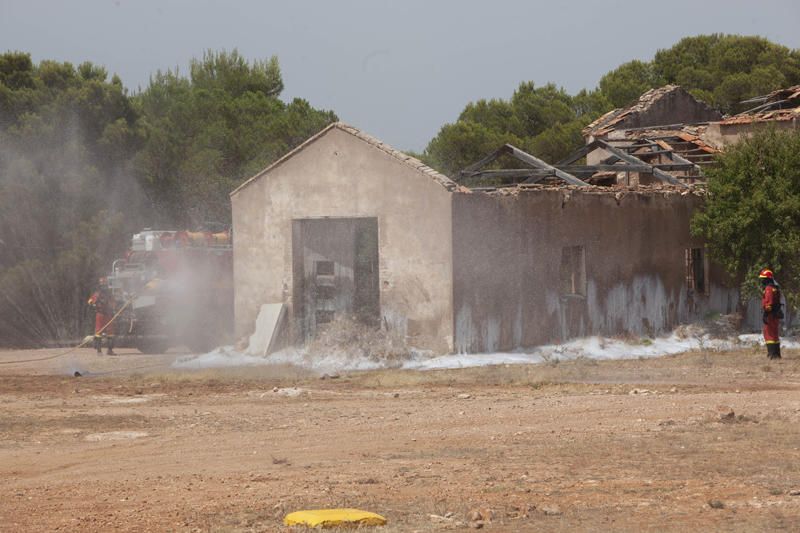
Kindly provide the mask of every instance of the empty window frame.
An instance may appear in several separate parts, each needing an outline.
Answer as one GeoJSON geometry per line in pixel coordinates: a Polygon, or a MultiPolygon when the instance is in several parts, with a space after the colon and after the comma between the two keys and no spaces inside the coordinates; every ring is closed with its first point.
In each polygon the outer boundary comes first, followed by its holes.
{"type": "Polygon", "coordinates": [[[334,261],[321,260],[323,261],[315,261],[315,272],[317,276],[333,276],[335,273],[334,261]]]}
{"type": "Polygon", "coordinates": [[[687,289],[699,294],[708,294],[709,285],[707,282],[707,260],[704,248],[689,248],[685,250],[686,278],[687,289]]]}
{"type": "Polygon", "coordinates": [[[586,296],[586,285],[585,250],[583,246],[570,246],[562,248],[560,276],[561,295],[586,296]]]}
{"type": "Polygon", "coordinates": [[[331,310],[316,310],[315,315],[315,321],[317,325],[320,325],[332,322],[334,320],[335,312],[331,310]]]}

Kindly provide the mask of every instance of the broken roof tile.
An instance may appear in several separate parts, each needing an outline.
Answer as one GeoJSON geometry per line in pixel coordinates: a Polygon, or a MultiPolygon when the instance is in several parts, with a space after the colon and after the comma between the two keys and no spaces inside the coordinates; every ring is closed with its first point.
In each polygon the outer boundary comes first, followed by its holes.
{"type": "Polygon", "coordinates": [[[800,114],[800,84],[776,90],[768,94],[746,100],[742,103],[761,103],[756,108],[726,118],[720,122],[724,125],[745,124],[754,122],[777,121],[787,121],[796,119],[800,114]]]}
{"type": "Polygon", "coordinates": [[[693,99],[701,106],[705,108],[703,114],[710,116],[716,115],[717,119],[722,116],[706,104],[696,99],[688,93],[689,92],[677,85],[666,85],[661,87],[651,89],[642,94],[636,102],[627,108],[615,109],[605,114],[591,123],[582,130],[583,136],[602,136],[617,128],[627,119],[643,113],[649,109],[663,98],[673,94],[682,93],[693,99]]]}

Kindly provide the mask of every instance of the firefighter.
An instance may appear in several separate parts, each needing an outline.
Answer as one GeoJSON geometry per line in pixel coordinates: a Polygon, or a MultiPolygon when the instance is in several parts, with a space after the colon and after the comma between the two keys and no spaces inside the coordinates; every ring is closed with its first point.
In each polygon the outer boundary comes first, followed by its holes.
{"type": "Polygon", "coordinates": [[[781,302],[780,289],[774,278],[774,273],[768,268],[760,270],[759,279],[763,288],[762,309],[763,315],[762,319],[764,324],[763,329],[763,333],[767,348],[767,354],[769,359],[781,359],[779,333],[780,321],[783,317],[783,313],[781,307],[781,302]]]}
{"type": "Polygon", "coordinates": [[[94,346],[98,354],[102,354],[102,340],[104,336],[107,341],[107,355],[116,355],[113,350],[114,344],[114,335],[113,324],[111,320],[115,312],[115,306],[113,296],[107,282],[107,278],[100,278],[98,288],[91,296],[87,303],[95,309],[95,323],[94,346]]]}

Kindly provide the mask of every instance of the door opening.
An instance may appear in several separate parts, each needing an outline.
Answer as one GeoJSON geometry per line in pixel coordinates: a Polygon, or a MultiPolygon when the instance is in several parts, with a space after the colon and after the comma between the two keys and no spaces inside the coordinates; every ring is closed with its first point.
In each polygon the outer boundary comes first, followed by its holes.
{"type": "Polygon", "coordinates": [[[300,331],[303,341],[313,337],[318,327],[341,318],[354,320],[376,327],[380,322],[378,251],[378,227],[376,218],[325,218],[321,219],[293,219],[292,233],[293,287],[294,318],[300,325],[300,331]]]}

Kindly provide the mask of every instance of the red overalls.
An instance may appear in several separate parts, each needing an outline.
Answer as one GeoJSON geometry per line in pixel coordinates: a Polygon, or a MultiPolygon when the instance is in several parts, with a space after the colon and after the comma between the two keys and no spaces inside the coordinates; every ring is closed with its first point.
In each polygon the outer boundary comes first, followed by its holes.
{"type": "Polygon", "coordinates": [[[764,317],[763,335],[768,348],[768,354],[772,359],[775,356],[780,357],[779,352],[780,339],[779,332],[780,320],[777,313],[780,308],[780,293],[778,288],[771,284],[765,287],[762,299],[762,309],[764,317]]]}
{"type": "Polygon", "coordinates": [[[108,290],[99,290],[94,292],[87,303],[95,307],[95,337],[103,334],[107,336],[114,336],[113,323],[107,326],[111,320],[114,314],[114,302],[108,290]]]}

